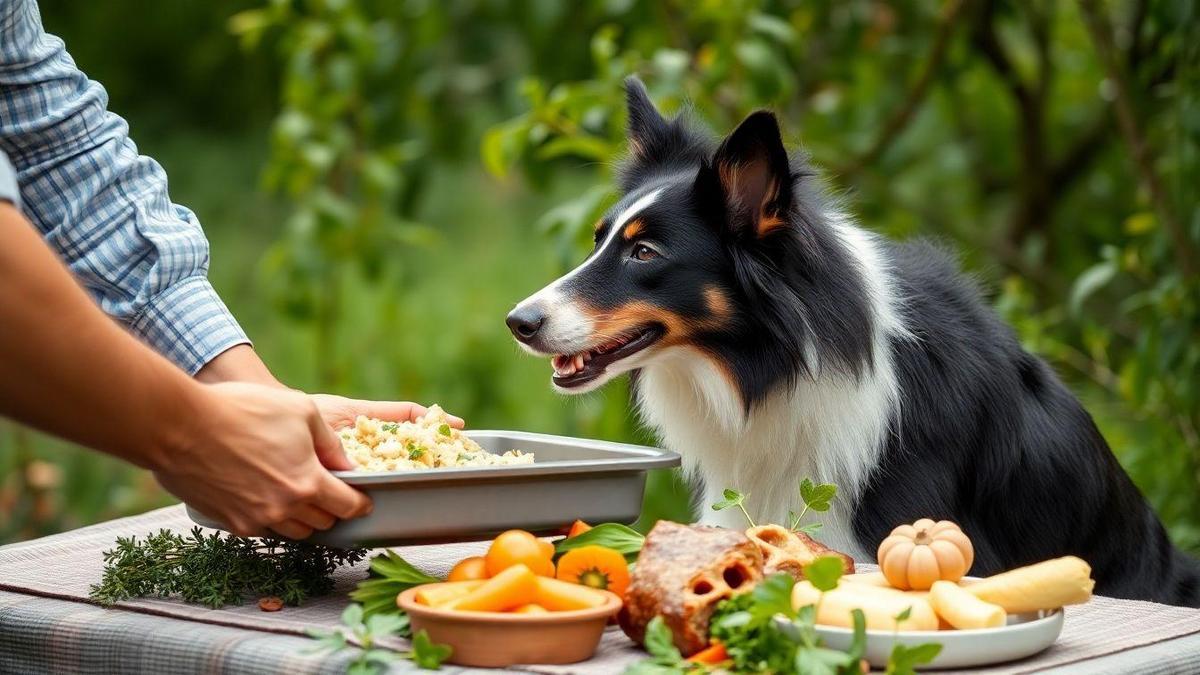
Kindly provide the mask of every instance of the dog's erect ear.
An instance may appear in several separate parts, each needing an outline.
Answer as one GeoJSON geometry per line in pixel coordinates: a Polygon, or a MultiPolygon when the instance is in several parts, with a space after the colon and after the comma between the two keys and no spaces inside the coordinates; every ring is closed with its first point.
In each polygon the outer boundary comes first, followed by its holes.
{"type": "Polygon", "coordinates": [[[715,154],[711,169],[715,174],[723,195],[730,225],[740,232],[752,233],[761,237],[786,224],[786,213],[791,197],[791,176],[788,157],[775,115],[764,110],[750,114],[722,143],[715,154]]]}
{"type": "Polygon", "coordinates": [[[630,151],[637,160],[653,162],[659,160],[670,133],[670,124],[658,111],[651,100],[643,83],[635,76],[630,76],[625,81],[628,121],[627,131],[630,151]]]}

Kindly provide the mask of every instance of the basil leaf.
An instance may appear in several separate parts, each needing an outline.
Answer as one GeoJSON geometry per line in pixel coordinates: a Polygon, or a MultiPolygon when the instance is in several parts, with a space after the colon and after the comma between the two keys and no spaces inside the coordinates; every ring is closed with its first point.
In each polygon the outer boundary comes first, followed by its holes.
{"type": "Polygon", "coordinates": [[[628,562],[634,562],[644,543],[645,538],[642,534],[625,525],[618,523],[602,523],[585,532],[573,537],[560,540],[555,544],[556,555],[560,555],[568,551],[588,545],[597,545],[615,550],[623,554],[628,562]]]}

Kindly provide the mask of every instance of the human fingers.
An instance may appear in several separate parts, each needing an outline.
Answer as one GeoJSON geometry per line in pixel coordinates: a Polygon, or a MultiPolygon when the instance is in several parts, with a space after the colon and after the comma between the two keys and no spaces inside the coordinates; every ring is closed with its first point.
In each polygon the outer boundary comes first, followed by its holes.
{"type": "Polygon", "coordinates": [[[310,536],[313,532],[313,528],[295,519],[288,519],[270,525],[269,528],[280,535],[289,539],[296,540],[303,540],[310,536]]]}
{"type": "Polygon", "coordinates": [[[327,472],[323,472],[318,488],[316,496],[310,503],[314,506],[343,519],[349,519],[368,514],[372,508],[372,503],[369,497],[327,472]]]}
{"type": "Polygon", "coordinates": [[[346,456],[341,441],[322,415],[318,406],[313,401],[313,407],[308,419],[309,428],[312,435],[313,444],[316,455],[321,465],[330,470],[351,470],[355,467],[346,456]]]}
{"type": "Polygon", "coordinates": [[[293,508],[290,514],[291,520],[295,520],[316,530],[327,530],[337,521],[337,517],[330,513],[320,508],[310,504],[301,504],[293,508]]]}

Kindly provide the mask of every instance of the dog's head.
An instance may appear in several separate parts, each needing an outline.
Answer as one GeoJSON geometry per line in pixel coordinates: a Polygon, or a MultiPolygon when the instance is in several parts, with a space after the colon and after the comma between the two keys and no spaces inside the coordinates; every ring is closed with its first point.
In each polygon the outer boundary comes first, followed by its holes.
{"type": "Polygon", "coordinates": [[[740,392],[747,407],[780,382],[811,369],[814,311],[821,302],[812,297],[814,291],[837,293],[836,284],[820,276],[842,249],[830,242],[817,190],[804,188],[812,174],[800,159],[788,158],[774,114],[754,112],[719,144],[691,129],[683,118],[667,120],[655,109],[640,81],[627,80],[629,157],[620,174],[621,198],[595,226],[595,249],[578,267],[518,304],[506,319],[513,334],[526,351],[553,358],[553,384],[564,393],[590,392],[619,374],[647,367],[672,350],[689,349],[716,362],[740,392]]]}

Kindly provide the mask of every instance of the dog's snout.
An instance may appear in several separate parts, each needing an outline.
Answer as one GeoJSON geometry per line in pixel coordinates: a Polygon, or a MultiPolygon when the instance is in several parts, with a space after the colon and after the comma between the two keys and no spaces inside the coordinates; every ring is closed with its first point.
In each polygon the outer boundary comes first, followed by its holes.
{"type": "Polygon", "coordinates": [[[508,314],[506,323],[510,330],[517,339],[523,342],[528,342],[535,337],[545,321],[545,315],[542,310],[533,306],[528,307],[518,307],[508,314]]]}

